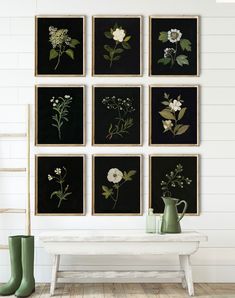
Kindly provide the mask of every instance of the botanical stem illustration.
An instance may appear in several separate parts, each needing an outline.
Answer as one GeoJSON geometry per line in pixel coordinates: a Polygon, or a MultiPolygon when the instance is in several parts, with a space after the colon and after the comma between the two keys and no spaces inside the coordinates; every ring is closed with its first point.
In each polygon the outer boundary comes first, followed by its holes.
{"type": "Polygon", "coordinates": [[[79,40],[75,39],[72,39],[72,38],[68,36],[68,29],[59,29],[55,27],[51,26],[49,28],[49,42],[51,43],[52,47],[49,54],[49,60],[56,59],[57,57],[57,62],[54,68],[55,71],[57,69],[59,65],[61,60],[61,56],[65,53],[69,57],[74,60],[74,50],[76,46],[80,44],[79,40]]]}
{"type": "Polygon", "coordinates": [[[186,106],[182,108],[182,103],[185,102],[181,99],[181,95],[178,95],[176,99],[170,97],[170,94],[164,93],[164,101],[160,102],[166,107],[161,111],[158,113],[166,120],[162,120],[163,127],[164,129],[163,133],[170,132],[174,137],[177,136],[184,134],[190,127],[190,125],[185,125],[181,123],[178,121],[182,120],[187,110],[186,106]]]}
{"type": "Polygon", "coordinates": [[[135,109],[133,106],[134,99],[128,98],[128,97],[124,99],[119,97],[113,96],[109,97],[107,97],[103,98],[102,103],[102,104],[106,105],[107,109],[110,110],[114,110],[116,113],[115,122],[111,123],[110,123],[106,137],[106,138],[110,140],[115,136],[124,137],[124,134],[125,135],[129,133],[129,129],[134,125],[134,121],[132,117],[129,115],[135,111],[135,109]]]}
{"type": "Polygon", "coordinates": [[[50,198],[51,200],[54,196],[55,197],[60,200],[59,201],[57,208],[60,208],[61,205],[63,200],[67,200],[67,197],[72,194],[72,192],[68,192],[69,187],[68,183],[65,188],[64,185],[67,174],[67,170],[63,165],[62,169],[60,168],[55,168],[54,172],[55,174],[55,176],[48,174],[48,180],[50,181],[54,180],[55,182],[55,183],[59,184],[59,189],[51,193],[50,198]],[[62,173],[63,172],[65,173],[62,173]]]}
{"type": "Polygon", "coordinates": [[[175,64],[176,62],[179,66],[183,67],[185,65],[189,65],[188,56],[178,52],[191,52],[191,44],[190,40],[181,38],[183,34],[179,30],[175,29],[172,29],[167,32],[168,31],[164,31],[160,32],[158,40],[162,42],[163,43],[170,42],[168,43],[174,44],[174,47],[168,47],[164,49],[164,57],[158,60],[157,63],[159,64],[168,65],[172,68],[175,64]]]}
{"type": "Polygon", "coordinates": [[[115,24],[109,31],[105,31],[104,34],[106,38],[115,40],[114,41],[114,45],[113,46],[105,44],[104,47],[105,51],[108,53],[103,55],[104,59],[108,61],[109,63],[109,67],[111,68],[113,64],[114,61],[116,61],[120,60],[121,56],[120,54],[124,52],[124,50],[128,50],[132,48],[128,42],[131,38],[131,35],[127,35],[127,32],[122,27],[117,24],[115,24]]]}
{"type": "Polygon", "coordinates": [[[127,172],[125,171],[123,172],[121,171],[117,168],[111,168],[108,172],[107,176],[107,180],[112,183],[113,183],[113,186],[109,187],[104,185],[102,185],[102,195],[107,199],[111,198],[113,201],[113,205],[112,209],[113,211],[116,207],[117,203],[119,199],[119,194],[120,194],[119,190],[126,182],[131,181],[132,181],[132,177],[136,174],[136,171],[135,170],[131,170],[127,172]]]}
{"type": "Polygon", "coordinates": [[[184,189],[184,183],[187,183],[185,184],[190,185],[192,181],[189,178],[182,176],[183,168],[184,167],[180,164],[178,164],[174,170],[169,173],[165,175],[167,179],[167,181],[162,180],[161,183],[161,188],[163,192],[163,197],[172,197],[172,193],[170,190],[170,188],[174,188],[178,187],[182,189],[183,187],[184,189]]]}
{"type": "Polygon", "coordinates": [[[53,119],[54,123],[52,123],[52,126],[56,127],[58,132],[58,137],[60,141],[62,137],[61,129],[64,123],[64,121],[69,122],[69,111],[70,105],[72,101],[72,97],[69,95],[64,95],[64,97],[56,97],[58,98],[52,97],[50,101],[51,102],[53,107],[54,115],[52,115],[52,121],[53,119]]]}

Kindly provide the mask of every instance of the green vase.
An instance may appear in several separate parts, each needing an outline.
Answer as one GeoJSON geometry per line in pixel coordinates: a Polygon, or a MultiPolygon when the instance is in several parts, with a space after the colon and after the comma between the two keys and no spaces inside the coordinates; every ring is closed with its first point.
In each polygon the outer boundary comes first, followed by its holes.
{"type": "Polygon", "coordinates": [[[165,205],[164,212],[162,220],[161,231],[163,233],[181,233],[180,220],[184,217],[187,207],[187,202],[183,200],[179,200],[174,198],[168,197],[162,197],[163,200],[165,205]],[[185,205],[182,213],[179,217],[177,207],[178,206],[183,203],[185,205]]]}

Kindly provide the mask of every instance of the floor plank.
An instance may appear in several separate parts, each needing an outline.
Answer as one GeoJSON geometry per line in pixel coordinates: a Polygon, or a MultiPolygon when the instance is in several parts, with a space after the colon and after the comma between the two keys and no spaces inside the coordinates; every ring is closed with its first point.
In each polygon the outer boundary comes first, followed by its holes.
{"type": "MultiPolygon", "coordinates": [[[[186,290],[182,289],[181,284],[173,283],[163,284],[155,283],[112,283],[98,284],[92,283],[88,284],[72,283],[58,283],[55,292],[55,298],[62,298],[182,298],[189,297],[186,290]]],[[[207,283],[201,284],[195,283],[195,297],[206,298],[235,298],[235,284],[209,284],[207,283]]],[[[35,293],[30,297],[37,298],[50,298],[49,292],[50,286],[49,284],[37,284],[35,293]]],[[[7,296],[10,297],[15,298],[15,296],[7,296]]]]}

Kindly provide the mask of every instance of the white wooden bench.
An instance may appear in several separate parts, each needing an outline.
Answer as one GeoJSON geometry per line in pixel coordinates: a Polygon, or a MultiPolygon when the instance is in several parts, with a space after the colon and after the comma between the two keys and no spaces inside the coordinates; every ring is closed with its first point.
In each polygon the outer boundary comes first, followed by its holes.
{"type": "Polygon", "coordinates": [[[124,231],[110,230],[100,231],[83,230],[79,231],[48,232],[40,235],[40,238],[46,251],[54,256],[54,261],[52,271],[52,278],[51,282],[50,295],[53,295],[58,278],[67,278],[71,277],[82,278],[107,278],[105,279],[113,278],[117,279],[122,277],[141,278],[139,277],[150,278],[173,278],[177,277],[181,278],[183,287],[188,289],[189,296],[194,296],[194,290],[191,265],[190,260],[190,256],[198,250],[200,241],[207,241],[207,237],[197,232],[184,232],[180,234],[166,234],[162,235],[156,234],[147,234],[143,231],[124,231]],[[165,255],[168,254],[175,254],[179,256],[180,270],[174,271],[84,271],[59,271],[60,255],[80,255],[85,256],[90,255],[133,255],[137,256],[150,255],[165,255]]]}

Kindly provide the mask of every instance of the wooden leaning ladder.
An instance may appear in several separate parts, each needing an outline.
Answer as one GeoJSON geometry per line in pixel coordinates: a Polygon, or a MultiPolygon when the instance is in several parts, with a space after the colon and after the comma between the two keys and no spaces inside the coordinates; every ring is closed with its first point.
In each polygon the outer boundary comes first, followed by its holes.
{"type": "MultiPolygon", "coordinates": [[[[29,103],[26,107],[27,122],[26,124],[27,128],[25,133],[0,133],[0,138],[25,138],[27,143],[27,166],[24,168],[0,168],[0,172],[24,172],[26,173],[27,193],[26,195],[27,199],[25,209],[5,208],[4,209],[0,208],[0,213],[25,213],[26,218],[25,221],[25,235],[30,235],[31,233],[31,227],[30,200],[30,106],[29,103]]],[[[2,244],[0,244],[0,249],[8,249],[8,245],[2,244]]]]}

